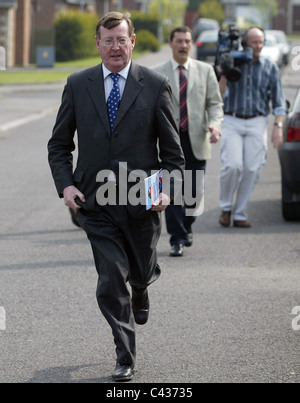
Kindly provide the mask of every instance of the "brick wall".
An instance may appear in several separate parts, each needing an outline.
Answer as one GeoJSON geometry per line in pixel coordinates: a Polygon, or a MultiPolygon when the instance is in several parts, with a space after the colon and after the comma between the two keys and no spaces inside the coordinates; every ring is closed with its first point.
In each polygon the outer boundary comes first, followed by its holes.
{"type": "Polygon", "coordinates": [[[136,10],[138,5],[136,1],[137,0],[123,0],[123,9],[130,10],[136,10]]]}
{"type": "Polygon", "coordinates": [[[293,10],[293,17],[294,15],[293,24],[293,31],[295,34],[300,32],[300,5],[294,5],[293,10]]]}
{"type": "Polygon", "coordinates": [[[282,30],[286,32],[288,32],[288,17],[289,19],[288,13],[289,1],[291,0],[280,0],[279,3],[279,15],[273,19],[273,29],[282,30]]]}
{"type": "Polygon", "coordinates": [[[18,0],[18,7],[16,11],[16,39],[15,62],[16,64],[22,66],[27,66],[29,63],[30,46],[31,32],[31,0],[18,0]]]}
{"type": "Polygon", "coordinates": [[[53,20],[55,16],[56,6],[56,1],[54,0],[39,0],[38,4],[34,12],[34,23],[35,29],[40,30],[51,30],[53,26],[53,20]]]}

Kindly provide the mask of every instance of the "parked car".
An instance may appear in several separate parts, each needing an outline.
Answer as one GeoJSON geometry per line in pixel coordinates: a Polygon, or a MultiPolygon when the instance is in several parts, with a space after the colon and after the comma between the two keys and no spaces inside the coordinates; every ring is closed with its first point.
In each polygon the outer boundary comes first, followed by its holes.
{"type": "Polygon", "coordinates": [[[288,65],[289,63],[291,47],[290,43],[287,39],[286,35],[284,31],[276,30],[267,30],[266,33],[267,35],[270,34],[276,37],[277,41],[277,45],[280,49],[282,54],[283,62],[284,65],[288,65]]]}
{"type": "Polygon", "coordinates": [[[220,30],[220,26],[218,22],[218,21],[212,19],[202,18],[198,18],[195,23],[193,27],[193,38],[195,43],[198,38],[203,31],[211,30],[215,30],[219,31],[220,30]]]}
{"type": "Polygon", "coordinates": [[[300,88],[295,99],[292,110],[288,114],[283,126],[284,134],[284,143],[279,152],[282,175],[282,213],[285,220],[290,221],[300,220],[300,88]]]}
{"type": "Polygon", "coordinates": [[[207,57],[214,56],[218,55],[217,54],[218,42],[218,35],[219,31],[217,30],[210,30],[206,31],[203,31],[198,38],[196,42],[197,52],[197,59],[199,60],[203,60],[205,61],[207,57]]]}
{"type": "Polygon", "coordinates": [[[280,68],[283,64],[283,57],[282,52],[278,45],[278,42],[275,36],[269,33],[266,33],[266,39],[264,48],[262,50],[261,55],[274,61],[280,68]]]}

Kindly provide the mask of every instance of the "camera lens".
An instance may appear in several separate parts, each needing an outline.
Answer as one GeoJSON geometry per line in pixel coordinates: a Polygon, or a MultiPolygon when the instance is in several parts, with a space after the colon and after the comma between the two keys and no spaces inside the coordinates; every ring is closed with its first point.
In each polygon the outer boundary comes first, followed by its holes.
{"type": "Polygon", "coordinates": [[[239,68],[235,67],[231,69],[230,69],[226,75],[226,78],[231,82],[236,82],[240,80],[241,78],[241,72],[239,68]]]}

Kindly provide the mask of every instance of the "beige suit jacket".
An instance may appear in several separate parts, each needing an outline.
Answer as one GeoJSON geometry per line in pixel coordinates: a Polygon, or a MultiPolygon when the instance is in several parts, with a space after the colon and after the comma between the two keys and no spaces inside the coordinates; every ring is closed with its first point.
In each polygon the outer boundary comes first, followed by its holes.
{"type": "MultiPolygon", "coordinates": [[[[221,130],[223,119],[223,101],[219,89],[219,85],[213,67],[207,63],[202,62],[189,58],[188,98],[189,133],[192,149],[196,158],[200,160],[206,160],[211,158],[211,147],[210,138],[211,134],[208,127],[213,125],[221,134],[221,130]]],[[[168,77],[170,82],[173,93],[173,98],[177,123],[179,128],[180,122],[180,102],[179,85],[176,81],[176,77],[173,66],[172,60],[155,67],[154,70],[168,77]]]]}

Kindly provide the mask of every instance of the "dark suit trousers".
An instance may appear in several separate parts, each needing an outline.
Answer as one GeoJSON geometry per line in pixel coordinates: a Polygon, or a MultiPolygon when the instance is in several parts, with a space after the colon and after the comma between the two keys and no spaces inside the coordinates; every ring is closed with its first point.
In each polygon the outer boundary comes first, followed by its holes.
{"type": "MultiPolygon", "coordinates": [[[[184,244],[184,242],[188,233],[192,232],[192,224],[195,222],[196,218],[192,216],[186,216],[186,210],[187,206],[170,205],[166,210],[165,214],[166,220],[167,230],[171,237],[170,241],[171,245],[180,244],[184,244]]],[[[206,167],[206,162],[204,159],[203,161],[199,160],[195,157],[191,146],[188,132],[180,132],[181,145],[183,150],[186,162],[186,170],[192,171],[192,197],[195,197],[197,189],[196,188],[196,174],[197,170],[201,170],[205,171],[206,167]]],[[[190,205],[189,208],[193,208],[190,205]]]]}
{"type": "Polygon", "coordinates": [[[81,211],[79,215],[79,220],[82,227],[86,232],[92,247],[96,268],[99,276],[96,294],[99,307],[111,327],[116,347],[117,359],[118,363],[129,365],[134,364],[136,355],[135,324],[132,311],[131,296],[127,283],[137,288],[145,288],[159,278],[160,270],[157,261],[156,247],[161,233],[161,217],[159,213],[149,212],[147,216],[141,219],[134,218],[129,215],[126,206],[106,206],[98,213],[92,213],[81,211]]]}

